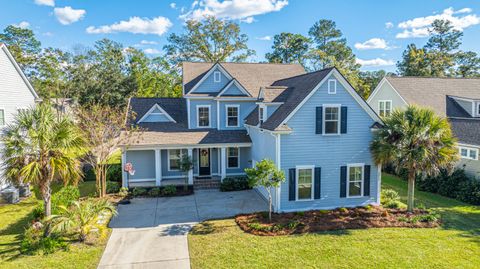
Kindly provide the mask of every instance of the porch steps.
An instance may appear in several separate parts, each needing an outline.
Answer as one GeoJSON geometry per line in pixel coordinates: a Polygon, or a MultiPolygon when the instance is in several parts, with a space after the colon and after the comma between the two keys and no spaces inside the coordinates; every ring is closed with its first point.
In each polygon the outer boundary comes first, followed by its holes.
{"type": "Polygon", "coordinates": [[[221,181],[220,182],[220,178],[194,178],[194,189],[198,190],[213,189],[219,189],[221,181]]]}

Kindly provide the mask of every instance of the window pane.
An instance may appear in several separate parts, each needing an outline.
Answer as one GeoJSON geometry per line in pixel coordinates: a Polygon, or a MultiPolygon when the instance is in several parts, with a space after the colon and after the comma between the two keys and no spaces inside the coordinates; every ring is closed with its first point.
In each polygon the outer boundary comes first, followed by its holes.
{"type": "Polygon", "coordinates": [[[461,156],[466,157],[468,157],[468,150],[463,148],[461,150],[461,156]]]}
{"type": "Polygon", "coordinates": [[[477,151],[473,150],[470,150],[470,155],[469,153],[470,157],[470,158],[475,159],[477,158],[477,151]]]}
{"type": "Polygon", "coordinates": [[[209,126],[209,108],[207,107],[201,107],[198,109],[199,117],[199,126],[200,126],[204,127],[209,126]]]}
{"type": "Polygon", "coordinates": [[[169,150],[169,154],[170,170],[178,170],[179,168],[179,163],[181,152],[181,150],[177,149],[173,150],[169,150]]]}
{"type": "Polygon", "coordinates": [[[259,108],[259,119],[260,123],[263,123],[264,119],[263,117],[264,113],[264,109],[263,108],[259,108]]]}
{"type": "Polygon", "coordinates": [[[350,167],[349,174],[349,181],[360,181],[362,178],[362,168],[360,167],[350,167]]]}
{"type": "Polygon", "coordinates": [[[385,108],[386,110],[390,110],[391,108],[391,102],[386,102],[385,104],[385,108]]]}
{"type": "Polygon", "coordinates": [[[238,108],[236,107],[228,107],[227,112],[227,125],[230,126],[237,126],[238,124],[238,108]]]}
{"type": "Polygon", "coordinates": [[[338,120],[338,107],[327,107],[325,110],[325,120],[338,120]]]}
{"type": "Polygon", "coordinates": [[[381,101],[380,103],[379,101],[379,110],[381,111],[385,109],[385,102],[381,101]]]}
{"type": "Polygon", "coordinates": [[[229,157],[228,160],[228,167],[238,167],[238,157],[229,157]]]}
{"type": "Polygon", "coordinates": [[[201,149],[200,152],[200,167],[209,167],[209,150],[207,149],[201,149]]]}
{"type": "Polygon", "coordinates": [[[350,182],[349,185],[349,196],[361,196],[361,182],[350,182]]]}
{"type": "Polygon", "coordinates": [[[312,185],[313,176],[312,173],[312,169],[299,169],[298,172],[298,187],[297,185],[298,191],[298,199],[311,199],[312,185]]]}
{"type": "Polygon", "coordinates": [[[0,111],[0,126],[5,125],[5,122],[4,111],[2,108],[0,111]]]}
{"type": "Polygon", "coordinates": [[[325,123],[325,133],[328,134],[337,134],[338,132],[338,121],[328,121],[326,122],[325,123]]]}

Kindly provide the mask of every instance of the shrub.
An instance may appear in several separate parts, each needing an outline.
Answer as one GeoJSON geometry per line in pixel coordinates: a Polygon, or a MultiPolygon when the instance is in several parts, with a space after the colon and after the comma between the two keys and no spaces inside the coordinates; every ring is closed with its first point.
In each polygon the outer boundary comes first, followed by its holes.
{"type": "Polygon", "coordinates": [[[389,208],[403,208],[407,206],[400,201],[400,197],[399,194],[395,191],[391,189],[385,189],[381,191],[381,203],[384,207],[389,208]]]}
{"type": "Polygon", "coordinates": [[[129,192],[129,189],[125,187],[124,187],[120,188],[120,189],[118,193],[120,196],[124,197],[128,196],[129,192]]]}
{"type": "Polygon", "coordinates": [[[135,196],[142,196],[146,194],[147,193],[147,189],[142,187],[135,187],[132,192],[132,195],[135,196]]]}
{"type": "Polygon", "coordinates": [[[299,212],[295,212],[295,215],[303,217],[305,214],[305,212],[303,211],[297,211],[299,212]]]}
{"type": "Polygon", "coordinates": [[[118,193],[120,189],[120,184],[117,182],[111,181],[107,181],[106,192],[109,194],[114,193],[118,193]]]}
{"type": "Polygon", "coordinates": [[[30,255],[43,253],[44,254],[50,254],[55,252],[61,249],[68,250],[68,244],[56,234],[52,234],[46,238],[44,235],[45,233],[43,225],[39,222],[37,222],[25,230],[23,239],[20,244],[20,251],[21,253],[30,255]]]}
{"type": "Polygon", "coordinates": [[[225,192],[230,191],[238,191],[243,190],[250,189],[248,178],[245,176],[242,176],[238,177],[228,177],[223,180],[220,186],[220,190],[225,192]]]}
{"type": "MultiPolygon", "coordinates": [[[[79,200],[80,196],[80,192],[77,186],[66,186],[64,187],[63,187],[57,192],[52,195],[51,202],[51,206],[52,214],[58,214],[59,210],[59,207],[63,206],[67,207],[71,206],[74,202],[79,200]]],[[[42,205],[42,209],[43,207],[43,203],[42,205]]]]}
{"type": "Polygon", "coordinates": [[[154,188],[153,188],[148,191],[148,195],[154,197],[160,196],[161,192],[161,189],[157,187],[156,187],[154,188]]]}
{"type": "Polygon", "coordinates": [[[162,191],[161,194],[167,196],[176,194],[177,190],[175,186],[171,185],[167,185],[169,186],[165,186],[162,191]]]}
{"type": "Polygon", "coordinates": [[[266,226],[261,224],[257,222],[251,222],[253,223],[248,223],[247,225],[250,229],[258,231],[262,231],[266,232],[274,230],[272,226],[266,226]]]}
{"type": "Polygon", "coordinates": [[[339,211],[343,213],[348,213],[349,211],[347,208],[343,207],[338,209],[340,210],[339,211]]]}

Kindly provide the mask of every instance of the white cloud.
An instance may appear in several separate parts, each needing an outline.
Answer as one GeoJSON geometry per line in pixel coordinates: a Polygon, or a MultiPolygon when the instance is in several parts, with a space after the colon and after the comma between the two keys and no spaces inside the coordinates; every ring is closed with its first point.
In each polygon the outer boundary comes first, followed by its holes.
{"type": "Polygon", "coordinates": [[[85,10],[81,9],[74,9],[69,6],[65,6],[67,7],[59,8],[54,8],[54,13],[57,19],[61,24],[66,25],[71,24],[80,20],[85,16],[86,12],[85,10]]]}
{"type": "Polygon", "coordinates": [[[35,4],[40,5],[51,6],[51,7],[55,6],[55,0],[35,0],[35,2],[34,0],[35,4]]]}
{"type": "Polygon", "coordinates": [[[394,24],[391,22],[386,22],[385,25],[386,28],[389,29],[394,27],[394,24]]]}
{"type": "Polygon", "coordinates": [[[253,16],[279,11],[283,8],[288,5],[288,0],[225,0],[221,2],[218,0],[202,0],[193,2],[190,11],[180,16],[181,19],[187,20],[191,19],[196,20],[201,20],[206,16],[214,16],[220,19],[246,20],[247,23],[254,21],[253,16]]]}
{"type": "Polygon", "coordinates": [[[265,41],[269,41],[272,40],[272,37],[267,35],[268,36],[258,37],[256,39],[265,41]]]}
{"type": "Polygon", "coordinates": [[[155,41],[141,40],[140,44],[145,45],[155,45],[159,43],[155,41]]]}
{"type": "Polygon", "coordinates": [[[389,50],[387,49],[392,49],[392,47],[390,47],[384,39],[378,38],[373,38],[361,43],[357,43],[353,46],[357,49],[362,50],[380,49],[389,50]]]}
{"type": "Polygon", "coordinates": [[[117,23],[110,25],[105,25],[97,27],[91,26],[86,29],[87,33],[94,34],[126,32],[137,34],[155,34],[160,36],[164,34],[172,25],[171,21],[167,18],[160,16],[152,19],[136,17],[132,17],[125,21],[121,21],[117,23]]]}
{"type": "Polygon", "coordinates": [[[30,23],[26,21],[21,21],[21,22],[17,24],[12,24],[16,27],[22,28],[26,29],[24,28],[28,28],[30,27],[30,23]]]}
{"type": "Polygon", "coordinates": [[[159,50],[151,48],[148,48],[143,51],[147,54],[159,54],[160,52],[159,50]]]}
{"type": "Polygon", "coordinates": [[[464,8],[456,11],[451,7],[446,9],[440,14],[433,15],[424,17],[420,17],[398,23],[398,27],[404,31],[397,34],[395,38],[411,38],[426,37],[430,35],[429,30],[432,23],[437,19],[450,21],[452,25],[455,30],[463,31],[465,29],[474,25],[480,24],[480,18],[475,14],[469,14],[473,10],[470,8],[464,8]],[[454,16],[457,14],[463,14],[459,16],[454,16]]]}
{"type": "Polygon", "coordinates": [[[365,67],[369,66],[370,67],[391,66],[395,64],[393,60],[387,60],[379,58],[372,59],[368,60],[364,60],[357,58],[356,61],[359,64],[365,67]]]}
{"type": "Polygon", "coordinates": [[[239,20],[241,21],[239,22],[243,22],[249,24],[254,22],[256,20],[252,17],[248,17],[244,19],[239,20]]]}
{"type": "Polygon", "coordinates": [[[173,9],[176,9],[176,3],[175,2],[172,2],[172,4],[171,2],[169,6],[173,9]]]}

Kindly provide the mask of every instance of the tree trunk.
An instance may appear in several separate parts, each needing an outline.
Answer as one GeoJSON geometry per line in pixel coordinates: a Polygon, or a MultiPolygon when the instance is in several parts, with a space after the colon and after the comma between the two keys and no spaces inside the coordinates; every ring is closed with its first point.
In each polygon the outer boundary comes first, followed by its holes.
{"type": "Polygon", "coordinates": [[[269,199],[269,221],[271,224],[272,220],[272,200],[271,193],[272,192],[268,191],[269,199]]]}
{"type": "Polygon", "coordinates": [[[41,186],[41,191],[42,197],[44,204],[44,211],[45,217],[47,217],[51,216],[51,193],[50,184],[51,183],[47,182],[45,184],[41,186]]]}
{"type": "Polygon", "coordinates": [[[100,166],[97,165],[91,169],[94,169],[95,176],[96,182],[97,195],[101,198],[102,198],[102,194],[101,177],[100,166]]]}
{"type": "Polygon", "coordinates": [[[102,165],[102,175],[101,179],[102,183],[102,196],[100,197],[105,197],[106,195],[107,179],[107,169],[106,165],[102,165]]]}
{"type": "Polygon", "coordinates": [[[408,177],[408,191],[407,210],[409,212],[413,212],[414,206],[414,196],[415,178],[415,173],[414,171],[410,171],[408,177]]]}

